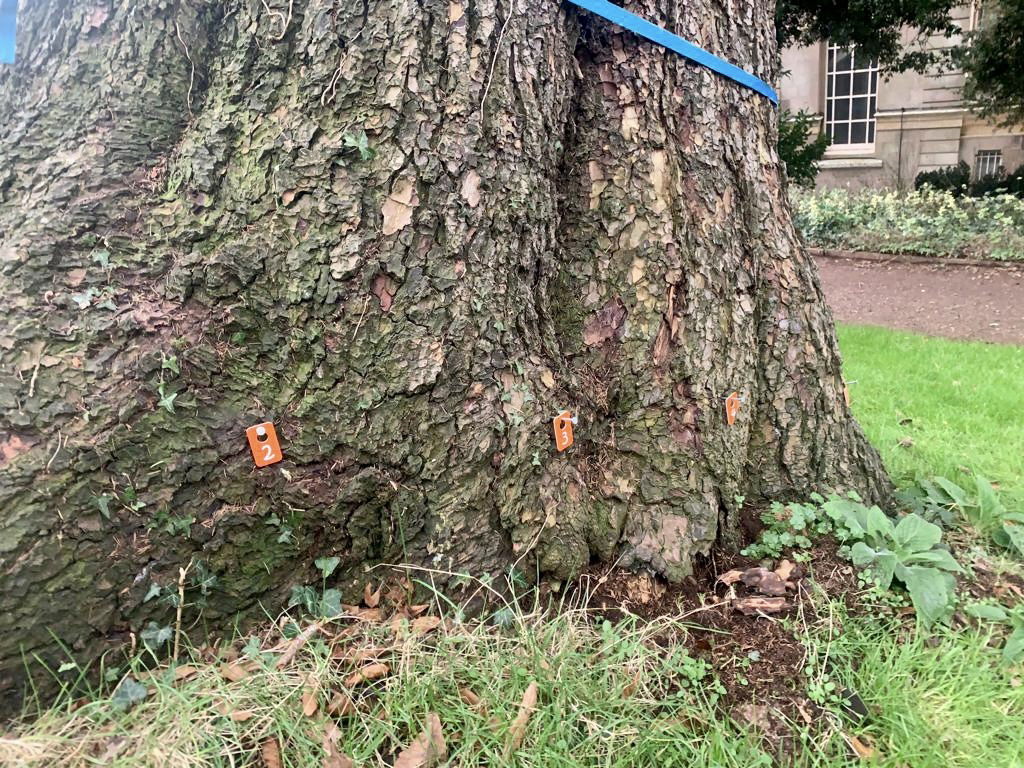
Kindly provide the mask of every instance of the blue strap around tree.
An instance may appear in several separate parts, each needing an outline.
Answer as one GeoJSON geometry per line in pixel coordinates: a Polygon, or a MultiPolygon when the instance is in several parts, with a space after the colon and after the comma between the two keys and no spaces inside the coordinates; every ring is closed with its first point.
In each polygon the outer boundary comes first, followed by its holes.
{"type": "Polygon", "coordinates": [[[15,60],[16,19],[17,9],[17,0],[0,0],[0,63],[13,64],[15,60]]]}
{"type": "Polygon", "coordinates": [[[712,54],[676,35],[606,0],[568,0],[573,4],[605,18],[619,26],[673,51],[698,64],[731,79],[769,99],[773,104],[778,105],[777,93],[768,84],[746,71],[712,54]]]}

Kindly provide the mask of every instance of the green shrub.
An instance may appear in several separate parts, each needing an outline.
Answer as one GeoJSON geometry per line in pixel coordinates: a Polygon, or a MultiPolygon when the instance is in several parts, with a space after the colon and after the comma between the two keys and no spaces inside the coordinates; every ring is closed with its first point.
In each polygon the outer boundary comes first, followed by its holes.
{"type": "Polygon", "coordinates": [[[1007,174],[1004,169],[1000,168],[998,173],[984,177],[973,182],[969,188],[969,195],[976,197],[981,197],[989,195],[1009,194],[1024,199],[1024,165],[1020,165],[1013,173],[1007,174]]]}
{"type": "Polygon", "coordinates": [[[997,172],[972,181],[969,166],[961,160],[957,165],[919,173],[914,182],[915,191],[926,187],[939,191],[949,191],[956,199],[966,195],[973,197],[983,197],[989,195],[1009,194],[1024,199],[1024,165],[1019,166],[1013,173],[1008,174],[1001,166],[997,172]]]}
{"type": "Polygon", "coordinates": [[[955,166],[950,166],[930,171],[919,172],[915,179],[914,184],[915,191],[926,186],[939,191],[950,191],[954,197],[960,197],[968,190],[970,182],[970,168],[965,162],[961,161],[955,166]]]}
{"type": "Polygon", "coordinates": [[[787,110],[782,110],[779,116],[779,127],[778,150],[780,158],[785,164],[789,180],[798,186],[813,188],[818,170],[818,164],[830,143],[828,135],[821,131],[813,140],[809,137],[818,118],[812,114],[802,110],[794,114],[787,110]]]}
{"type": "Polygon", "coordinates": [[[978,258],[1024,261],[1024,200],[1008,194],[998,194],[975,198],[967,196],[957,197],[951,192],[925,188],[907,193],[873,190],[791,190],[796,225],[810,245],[890,253],[907,253],[956,258],[978,258]]]}

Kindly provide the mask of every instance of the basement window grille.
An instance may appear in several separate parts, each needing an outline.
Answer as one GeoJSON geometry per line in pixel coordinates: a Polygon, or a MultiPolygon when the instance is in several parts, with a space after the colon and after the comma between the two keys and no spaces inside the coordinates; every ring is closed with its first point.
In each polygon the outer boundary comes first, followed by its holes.
{"type": "Polygon", "coordinates": [[[980,150],[976,153],[975,160],[975,179],[981,179],[998,175],[1002,168],[1002,157],[1001,150],[980,150]]]}

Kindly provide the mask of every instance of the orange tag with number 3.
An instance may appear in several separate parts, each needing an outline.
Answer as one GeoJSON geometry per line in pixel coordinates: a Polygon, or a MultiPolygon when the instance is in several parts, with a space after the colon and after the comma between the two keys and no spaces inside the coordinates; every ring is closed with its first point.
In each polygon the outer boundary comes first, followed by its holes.
{"type": "Polygon", "coordinates": [[[269,421],[246,428],[246,434],[256,467],[264,467],[281,461],[283,457],[274,426],[269,421]]]}
{"type": "Polygon", "coordinates": [[[556,447],[559,452],[563,451],[572,445],[574,440],[572,418],[570,411],[564,411],[553,419],[553,428],[556,447]]]}

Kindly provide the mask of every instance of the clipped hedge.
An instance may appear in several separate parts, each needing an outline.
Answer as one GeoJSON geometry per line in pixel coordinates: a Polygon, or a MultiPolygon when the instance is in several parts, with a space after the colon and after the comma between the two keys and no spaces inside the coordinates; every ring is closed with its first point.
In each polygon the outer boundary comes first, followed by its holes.
{"type": "Polygon", "coordinates": [[[791,193],[796,224],[810,246],[889,253],[904,253],[943,257],[1024,261],[1024,200],[1008,194],[956,198],[951,192],[926,187],[912,192],[873,190],[825,190],[809,191],[794,189],[791,193]]]}
{"type": "Polygon", "coordinates": [[[961,160],[957,165],[919,173],[914,180],[914,189],[920,189],[926,186],[942,191],[950,191],[956,199],[966,195],[974,197],[1003,194],[1011,194],[1024,199],[1024,164],[1009,174],[1001,166],[996,173],[972,180],[969,166],[961,160]]]}

